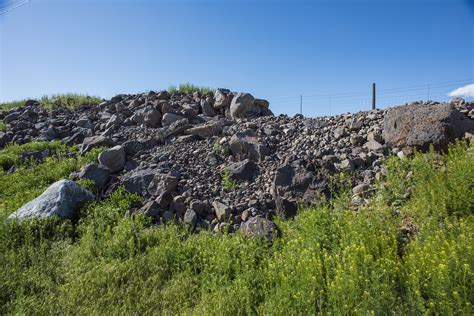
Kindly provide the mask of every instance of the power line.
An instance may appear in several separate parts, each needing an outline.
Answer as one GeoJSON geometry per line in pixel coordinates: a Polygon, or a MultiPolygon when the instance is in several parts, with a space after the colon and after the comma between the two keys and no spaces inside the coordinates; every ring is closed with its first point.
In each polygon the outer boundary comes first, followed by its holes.
{"type": "Polygon", "coordinates": [[[13,2],[0,7],[0,14],[3,14],[13,10],[22,6],[25,4],[29,3],[31,0],[20,0],[13,2]],[[4,9],[5,8],[7,9],[4,9]]]}

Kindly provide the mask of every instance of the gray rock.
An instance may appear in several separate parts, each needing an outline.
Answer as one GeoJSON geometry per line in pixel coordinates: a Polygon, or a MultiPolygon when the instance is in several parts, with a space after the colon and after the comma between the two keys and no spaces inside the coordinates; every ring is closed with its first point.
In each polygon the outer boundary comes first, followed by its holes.
{"type": "Polygon", "coordinates": [[[247,93],[237,93],[233,98],[230,107],[230,114],[232,119],[248,118],[252,117],[256,117],[260,116],[261,107],[255,106],[254,105],[255,98],[251,94],[247,93]]]}
{"type": "Polygon", "coordinates": [[[0,149],[4,148],[11,140],[11,135],[9,133],[1,132],[0,130],[0,149]]]}
{"type": "Polygon", "coordinates": [[[352,193],[355,195],[359,195],[363,193],[369,189],[370,185],[367,183],[362,183],[357,185],[352,189],[352,193]]]}
{"type": "Polygon", "coordinates": [[[140,212],[155,219],[159,219],[162,214],[165,211],[159,205],[156,201],[153,200],[148,202],[138,211],[140,212]]]}
{"type": "Polygon", "coordinates": [[[79,208],[83,203],[94,199],[94,195],[90,192],[72,181],[63,179],[54,183],[49,187],[39,196],[33,200],[25,204],[7,218],[12,219],[44,218],[56,216],[62,219],[73,219],[76,215],[79,208]]]}
{"type": "Polygon", "coordinates": [[[223,127],[221,123],[219,122],[209,122],[205,124],[201,124],[190,128],[185,131],[185,134],[191,135],[195,135],[199,136],[203,138],[208,138],[214,136],[220,135],[222,132],[223,127]]]}
{"type": "Polygon", "coordinates": [[[95,163],[91,163],[82,168],[78,173],[77,176],[78,179],[88,179],[93,181],[96,187],[99,192],[103,190],[110,180],[110,171],[107,167],[95,163]]]}
{"type": "Polygon", "coordinates": [[[264,238],[270,242],[274,240],[279,235],[279,231],[277,226],[271,221],[267,219],[259,217],[251,217],[245,222],[241,225],[240,229],[242,234],[247,237],[252,238],[264,238]]]}
{"type": "Polygon", "coordinates": [[[474,122],[458,111],[453,105],[447,104],[430,105],[426,104],[412,104],[410,105],[393,108],[385,115],[383,126],[383,137],[386,143],[391,147],[414,147],[421,151],[426,151],[431,144],[437,150],[446,150],[449,143],[454,141],[455,139],[463,137],[465,132],[474,131],[474,122]]]}
{"type": "Polygon", "coordinates": [[[168,127],[172,125],[173,123],[182,119],[183,119],[183,117],[173,113],[165,113],[162,118],[162,122],[161,122],[163,127],[168,127]]]}
{"type": "Polygon", "coordinates": [[[148,169],[136,169],[138,170],[133,170],[129,172],[123,176],[121,182],[127,192],[134,193],[144,196],[148,194],[147,189],[150,183],[155,175],[153,171],[148,169]]]}
{"type": "Polygon", "coordinates": [[[214,109],[220,109],[224,108],[229,107],[232,100],[232,95],[228,89],[217,89],[214,94],[214,98],[215,100],[214,105],[214,109]]]}
{"type": "Polygon", "coordinates": [[[149,184],[148,189],[148,191],[150,195],[159,196],[165,193],[169,193],[174,192],[178,184],[178,178],[175,176],[168,174],[157,174],[159,175],[155,175],[149,184]]]}
{"type": "Polygon", "coordinates": [[[207,100],[203,99],[201,102],[202,113],[206,116],[212,117],[216,114],[214,109],[209,103],[207,100]]]}
{"type": "Polygon", "coordinates": [[[125,162],[125,151],[122,146],[118,145],[118,146],[113,147],[102,152],[98,156],[98,160],[100,164],[106,166],[113,173],[120,171],[124,168],[125,162]]]}
{"type": "Polygon", "coordinates": [[[258,140],[255,134],[252,130],[245,130],[247,131],[238,132],[233,135],[229,142],[231,150],[233,155],[241,159],[248,158],[255,161],[260,161],[269,154],[269,149],[265,146],[258,143],[258,140]]]}
{"type": "Polygon", "coordinates": [[[184,215],[183,219],[184,223],[185,223],[191,226],[191,227],[195,227],[196,223],[197,223],[198,217],[196,213],[191,209],[187,209],[184,215]]]}
{"type": "Polygon", "coordinates": [[[256,177],[259,171],[259,167],[252,161],[248,159],[246,159],[240,162],[237,162],[229,166],[229,173],[231,178],[238,181],[253,181],[256,177]]]}
{"type": "Polygon", "coordinates": [[[214,208],[215,214],[219,222],[225,221],[230,219],[232,214],[232,211],[230,207],[218,201],[214,201],[212,204],[213,208],[214,208]]]}
{"type": "Polygon", "coordinates": [[[18,112],[13,112],[5,116],[4,120],[5,124],[8,124],[19,119],[20,117],[20,113],[18,112]]]}
{"type": "Polygon", "coordinates": [[[138,124],[145,124],[146,126],[154,128],[159,127],[161,122],[162,116],[160,112],[152,106],[146,106],[146,107],[139,110],[134,114],[132,119],[138,124]]]}
{"type": "Polygon", "coordinates": [[[84,154],[91,150],[92,148],[97,147],[101,147],[103,146],[110,147],[114,145],[114,143],[112,139],[108,137],[102,136],[92,136],[90,137],[86,137],[83,142],[81,147],[80,154],[84,154]]]}
{"type": "Polygon", "coordinates": [[[371,151],[378,152],[382,150],[383,150],[383,145],[374,140],[372,140],[365,143],[363,147],[364,147],[371,151]]]}
{"type": "Polygon", "coordinates": [[[123,120],[121,117],[115,114],[109,119],[109,120],[106,125],[106,129],[112,128],[121,124],[122,124],[123,120]]]}

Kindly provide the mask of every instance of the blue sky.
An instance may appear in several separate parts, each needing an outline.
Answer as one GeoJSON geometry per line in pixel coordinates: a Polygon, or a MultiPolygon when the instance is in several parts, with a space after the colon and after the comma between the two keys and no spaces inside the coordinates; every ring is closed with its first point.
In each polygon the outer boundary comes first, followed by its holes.
{"type": "MultiPolygon", "coordinates": [[[[184,82],[215,87],[227,87],[234,91],[247,91],[257,97],[269,99],[274,112],[292,114],[299,111],[299,94],[303,95],[304,114],[322,113],[330,107],[335,111],[350,110],[352,105],[365,106],[370,96],[371,83],[376,81],[381,101],[404,102],[402,95],[409,95],[418,99],[427,94],[438,99],[451,90],[472,82],[474,71],[474,3],[466,0],[424,1],[257,1],[120,1],[92,0],[74,1],[32,0],[19,8],[0,14],[0,101],[4,101],[64,92],[77,92],[109,97],[118,93],[133,93],[149,90],[158,90],[184,82]],[[382,91],[413,86],[412,90],[395,90],[386,94],[382,91]]],[[[2,6],[17,0],[0,0],[0,13],[2,6]]]]}

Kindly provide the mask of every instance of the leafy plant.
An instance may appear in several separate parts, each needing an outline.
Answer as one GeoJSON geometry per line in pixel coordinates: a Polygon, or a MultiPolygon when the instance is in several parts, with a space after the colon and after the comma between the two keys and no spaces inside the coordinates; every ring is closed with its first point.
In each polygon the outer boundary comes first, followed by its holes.
{"type": "Polygon", "coordinates": [[[232,179],[230,174],[228,170],[225,170],[222,175],[222,185],[224,189],[229,191],[239,189],[243,187],[243,185],[242,184],[237,182],[232,179]]]}

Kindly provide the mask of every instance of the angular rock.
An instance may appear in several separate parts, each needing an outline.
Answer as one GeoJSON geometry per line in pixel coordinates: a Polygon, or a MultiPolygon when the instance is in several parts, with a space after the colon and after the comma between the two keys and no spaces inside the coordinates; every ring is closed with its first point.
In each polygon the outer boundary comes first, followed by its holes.
{"type": "Polygon", "coordinates": [[[77,214],[79,207],[85,203],[94,199],[94,195],[74,182],[69,180],[63,179],[54,183],[49,187],[39,196],[33,200],[25,204],[7,218],[12,219],[46,218],[48,217],[57,216],[62,219],[73,219],[77,214]]]}
{"type": "Polygon", "coordinates": [[[160,207],[158,203],[155,201],[153,200],[148,202],[138,211],[143,213],[146,215],[151,217],[158,220],[164,211],[164,209],[160,207]]]}
{"type": "Polygon", "coordinates": [[[214,136],[220,135],[222,132],[223,127],[221,123],[217,122],[209,122],[205,124],[201,124],[190,128],[185,131],[185,134],[191,135],[195,135],[199,136],[203,138],[208,138],[214,136]]]}
{"type": "Polygon", "coordinates": [[[105,166],[113,173],[120,171],[124,168],[125,162],[125,151],[122,146],[118,145],[118,146],[113,147],[102,152],[98,156],[98,160],[100,164],[105,166]]]}
{"type": "Polygon", "coordinates": [[[184,223],[185,223],[193,227],[196,225],[198,218],[197,214],[191,209],[187,209],[184,215],[183,219],[184,223]]]}
{"type": "Polygon", "coordinates": [[[272,242],[280,233],[278,227],[271,221],[267,219],[259,217],[251,217],[245,222],[241,225],[240,229],[242,234],[247,237],[252,238],[265,238],[268,242],[272,242]]]}
{"type": "Polygon", "coordinates": [[[232,95],[228,89],[217,89],[214,94],[215,101],[214,105],[214,109],[220,109],[225,108],[229,106],[232,100],[232,95]]]}
{"type": "Polygon", "coordinates": [[[241,159],[248,158],[255,161],[260,161],[269,154],[269,149],[265,146],[258,143],[258,140],[255,134],[252,130],[245,130],[247,131],[238,132],[233,135],[229,142],[231,150],[233,155],[241,159]]]}
{"type": "Polygon", "coordinates": [[[110,171],[107,167],[94,163],[92,163],[85,166],[78,172],[77,177],[79,179],[86,179],[91,180],[95,183],[96,188],[99,192],[103,190],[110,180],[110,171]]]}
{"type": "Polygon", "coordinates": [[[214,201],[212,204],[213,207],[217,218],[220,222],[229,220],[231,217],[232,213],[232,209],[228,206],[218,201],[214,201]]]}
{"type": "Polygon", "coordinates": [[[80,151],[81,155],[86,153],[92,149],[92,148],[104,146],[109,147],[113,146],[114,144],[113,140],[111,138],[103,136],[92,136],[90,137],[86,137],[83,142],[80,151]]]}
{"type": "Polygon", "coordinates": [[[159,196],[165,193],[169,193],[174,192],[178,184],[178,178],[175,176],[168,174],[157,174],[159,175],[155,175],[149,184],[148,189],[148,191],[150,195],[159,196]]]}
{"type": "Polygon", "coordinates": [[[202,113],[206,116],[212,117],[216,115],[214,108],[210,105],[208,101],[203,99],[201,102],[202,113]]]}
{"type": "Polygon", "coordinates": [[[251,94],[247,93],[237,93],[233,98],[230,107],[230,114],[232,119],[248,118],[253,117],[258,117],[260,114],[261,108],[253,105],[255,100],[251,94]]]}
{"type": "Polygon", "coordinates": [[[155,174],[152,170],[148,169],[138,169],[129,172],[123,176],[121,182],[127,192],[134,193],[144,196],[148,194],[147,189],[155,174]]]}
{"type": "Polygon", "coordinates": [[[3,149],[6,145],[7,144],[11,141],[11,135],[7,133],[3,132],[0,131],[0,149],[3,149]]]}
{"type": "Polygon", "coordinates": [[[162,116],[160,112],[152,106],[146,106],[146,107],[137,111],[136,112],[133,116],[133,120],[138,124],[145,124],[146,126],[154,128],[159,127],[161,122],[162,116]]]}
{"type": "Polygon", "coordinates": [[[161,123],[163,127],[168,127],[172,125],[173,123],[182,119],[183,119],[183,117],[173,113],[165,113],[162,118],[162,119],[161,123]]]}
{"type": "Polygon", "coordinates": [[[246,159],[240,162],[237,162],[229,166],[229,173],[231,178],[238,181],[253,181],[256,177],[259,171],[259,167],[252,161],[248,159],[246,159]]]}
{"type": "Polygon", "coordinates": [[[414,147],[421,151],[427,151],[430,144],[437,150],[447,150],[448,144],[458,138],[463,137],[465,132],[474,131],[474,122],[458,111],[453,105],[447,104],[430,105],[428,104],[413,104],[392,108],[385,116],[383,126],[383,137],[386,143],[391,147],[414,147]]]}

